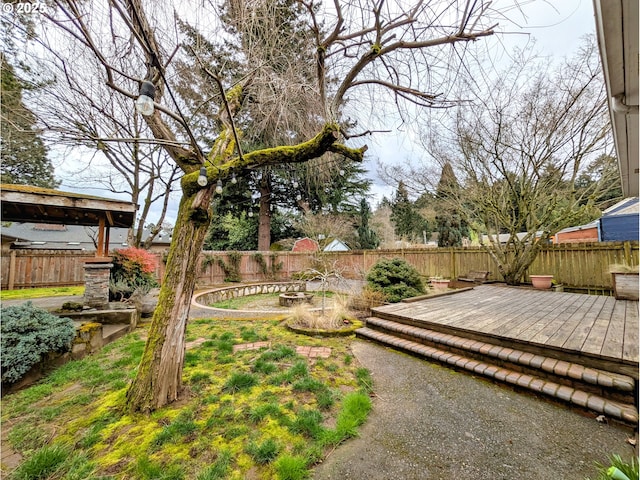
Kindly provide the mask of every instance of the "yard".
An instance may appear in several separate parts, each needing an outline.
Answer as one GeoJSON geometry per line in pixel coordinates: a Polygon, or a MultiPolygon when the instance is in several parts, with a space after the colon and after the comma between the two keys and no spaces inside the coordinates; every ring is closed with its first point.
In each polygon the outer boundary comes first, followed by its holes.
{"type": "Polygon", "coordinates": [[[148,416],[130,414],[123,409],[127,384],[134,376],[144,345],[146,329],[140,329],[105,347],[99,354],[65,364],[40,383],[2,400],[3,443],[26,459],[11,475],[12,479],[52,478],[77,479],[188,479],[305,478],[309,469],[345,439],[354,436],[371,408],[369,393],[372,387],[369,373],[355,362],[349,350],[349,340],[338,338],[319,340],[290,333],[276,320],[255,320],[249,321],[198,319],[189,324],[184,375],[185,393],[179,402],[159,410],[148,416]],[[330,348],[329,358],[312,358],[296,352],[296,347],[321,346],[330,348]],[[255,343],[267,342],[268,346],[234,352],[234,346],[255,343]]]}

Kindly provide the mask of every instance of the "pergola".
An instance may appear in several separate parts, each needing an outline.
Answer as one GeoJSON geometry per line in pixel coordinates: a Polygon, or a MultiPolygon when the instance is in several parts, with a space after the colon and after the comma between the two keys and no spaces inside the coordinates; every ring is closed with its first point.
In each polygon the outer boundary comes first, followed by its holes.
{"type": "Polygon", "coordinates": [[[98,233],[96,257],[108,257],[109,233],[111,227],[117,227],[130,228],[133,224],[137,207],[134,203],[80,194],[24,185],[0,184],[1,217],[2,221],[92,226],[98,226],[98,233]]]}

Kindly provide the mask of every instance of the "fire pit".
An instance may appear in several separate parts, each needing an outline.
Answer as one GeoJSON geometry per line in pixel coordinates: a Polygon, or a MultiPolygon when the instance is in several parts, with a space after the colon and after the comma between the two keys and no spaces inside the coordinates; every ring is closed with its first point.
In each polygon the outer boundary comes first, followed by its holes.
{"type": "Polygon", "coordinates": [[[287,292],[279,295],[279,305],[289,307],[303,303],[312,303],[313,295],[303,292],[287,292]]]}

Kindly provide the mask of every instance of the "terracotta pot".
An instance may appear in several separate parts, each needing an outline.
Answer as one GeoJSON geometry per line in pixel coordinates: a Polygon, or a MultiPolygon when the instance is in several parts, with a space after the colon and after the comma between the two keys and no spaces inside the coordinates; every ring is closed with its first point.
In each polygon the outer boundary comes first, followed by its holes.
{"type": "Polygon", "coordinates": [[[541,289],[550,289],[552,285],[553,275],[528,275],[532,283],[534,288],[541,289]]]}
{"type": "Polygon", "coordinates": [[[447,289],[449,286],[450,280],[446,279],[437,279],[435,280],[431,280],[431,284],[434,288],[439,289],[447,289]]]}

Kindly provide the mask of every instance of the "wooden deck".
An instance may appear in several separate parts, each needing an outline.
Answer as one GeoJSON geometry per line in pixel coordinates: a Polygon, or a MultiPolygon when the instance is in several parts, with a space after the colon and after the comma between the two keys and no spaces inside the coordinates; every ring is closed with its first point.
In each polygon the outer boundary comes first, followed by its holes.
{"type": "Polygon", "coordinates": [[[510,345],[514,344],[523,349],[537,353],[552,350],[560,357],[597,368],[606,368],[638,378],[638,352],[639,332],[638,301],[617,300],[612,297],[543,291],[502,286],[482,285],[469,290],[450,295],[438,296],[410,303],[399,303],[376,308],[373,314],[379,312],[387,316],[409,318],[418,324],[427,324],[432,328],[446,332],[464,333],[467,337],[480,340],[490,339],[495,343],[510,345]]]}

